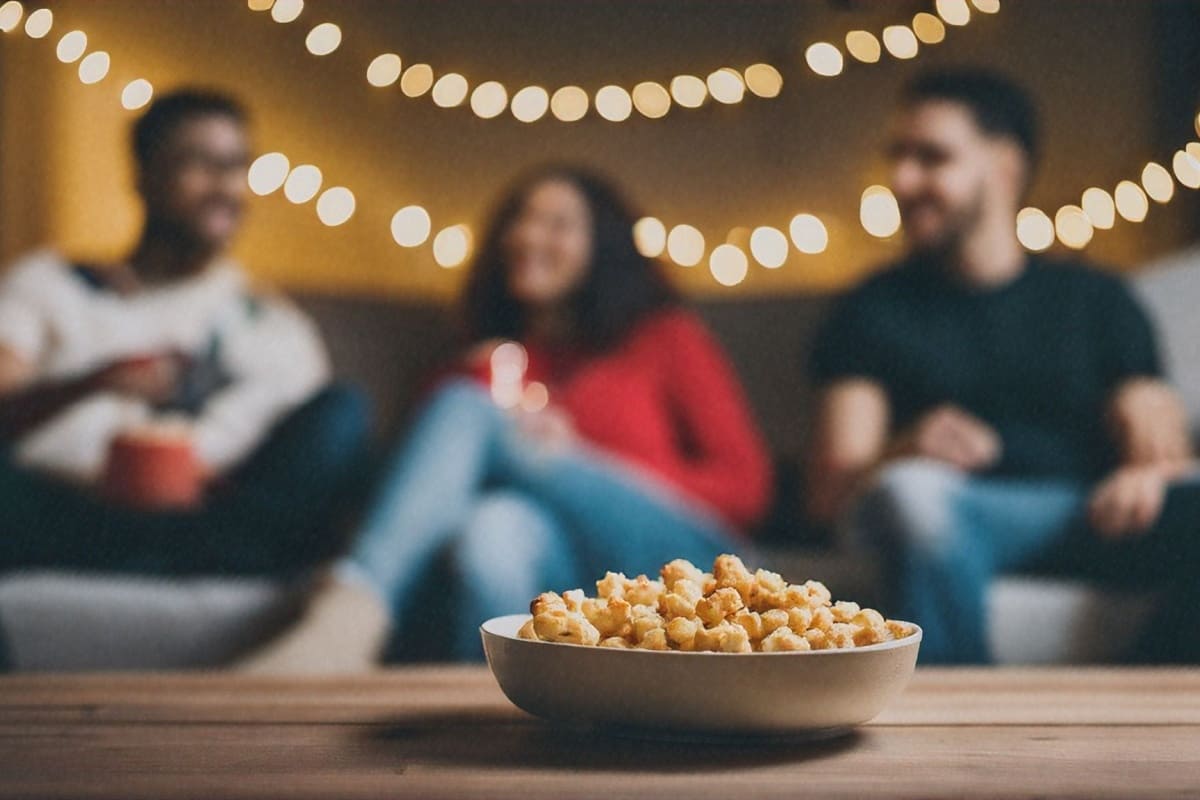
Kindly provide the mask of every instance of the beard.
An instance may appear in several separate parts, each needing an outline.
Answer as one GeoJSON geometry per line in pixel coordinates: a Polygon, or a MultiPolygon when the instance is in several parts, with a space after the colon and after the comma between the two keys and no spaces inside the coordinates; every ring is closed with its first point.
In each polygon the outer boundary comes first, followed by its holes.
{"type": "Polygon", "coordinates": [[[984,189],[981,185],[966,203],[948,210],[941,228],[935,234],[920,241],[910,241],[910,249],[913,254],[925,260],[940,262],[954,261],[960,251],[963,243],[981,224],[984,217],[984,189]]]}

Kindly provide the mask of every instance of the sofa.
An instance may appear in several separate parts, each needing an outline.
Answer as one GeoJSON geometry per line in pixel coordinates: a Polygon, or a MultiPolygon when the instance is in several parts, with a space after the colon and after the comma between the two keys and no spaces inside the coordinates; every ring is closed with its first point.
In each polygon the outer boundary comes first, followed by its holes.
{"type": "MultiPolygon", "coordinates": [[[[32,671],[217,668],[293,619],[303,603],[305,583],[208,577],[180,580],[121,575],[26,572],[0,576],[0,636],[7,670],[32,671]]],[[[777,462],[778,486],[776,505],[758,536],[757,561],[792,578],[820,577],[836,594],[877,603],[880,570],[874,554],[847,544],[804,518],[799,465],[813,398],[803,368],[815,329],[831,301],[826,295],[782,298],[703,302],[697,307],[735,361],[777,462]]],[[[363,386],[374,400],[380,440],[397,437],[428,372],[453,350],[455,338],[451,317],[439,306],[374,299],[300,295],[296,299],[316,320],[327,338],[340,378],[363,386]]],[[[989,593],[991,645],[998,663],[1101,663],[1115,660],[1153,609],[1155,598],[1119,596],[1099,586],[1037,576],[1011,575],[996,580],[989,593]]],[[[1200,248],[1138,271],[1131,283],[1158,327],[1171,378],[1185,396],[1195,431],[1200,430],[1200,257],[1200,248]]]]}

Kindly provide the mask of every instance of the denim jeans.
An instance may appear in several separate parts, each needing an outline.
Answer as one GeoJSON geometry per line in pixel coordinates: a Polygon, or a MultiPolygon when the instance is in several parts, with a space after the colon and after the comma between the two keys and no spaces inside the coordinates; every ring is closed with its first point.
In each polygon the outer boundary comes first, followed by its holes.
{"type": "MultiPolygon", "coordinates": [[[[857,503],[850,522],[856,534],[880,548],[888,590],[892,594],[887,614],[919,623],[925,632],[920,657],[924,664],[988,663],[985,596],[992,577],[1005,572],[1025,570],[1101,580],[1125,588],[1154,588],[1167,590],[1166,614],[1177,614],[1185,607],[1200,615],[1196,576],[1200,566],[1200,482],[1190,479],[1171,487],[1163,513],[1152,531],[1107,542],[1088,529],[1086,512],[1091,486],[1068,481],[973,477],[939,461],[911,459],[886,467],[857,503]]],[[[1144,645],[1165,660],[1186,660],[1174,642],[1156,641],[1144,645]]],[[[1192,615],[1190,638],[1184,630],[1170,631],[1181,641],[1200,635],[1192,615]]],[[[1149,627],[1163,633],[1161,621],[1149,627]]]]}
{"type": "Polygon", "coordinates": [[[111,504],[94,493],[21,467],[8,452],[0,452],[0,570],[52,568],[169,575],[192,574],[287,575],[307,569],[334,556],[341,544],[334,524],[354,498],[368,454],[368,412],[365,397],[355,389],[333,386],[323,390],[280,422],[256,452],[210,492],[201,508],[178,511],[144,511],[111,504]]]}
{"type": "Polygon", "coordinates": [[[415,604],[437,602],[439,597],[414,597],[437,562],[448,563],[452,586],[446,588],[457,600],[457,614],[452,623],[453,654],[460,659],[478,659],[482,653],[477,626],[488,617],[524,611],[540,591],[586,587],[608,570],[654,575],[663,562],[682,557],[702,565],[739,546],[717,519],[651,478],[585,445],[549,449],[522,433],[511,417],[494,404],[486,390],[471,382],[455,379],[436,391],[418,418],[407,441],[390,457],[377,495],[354,547],[337,571],[345,578],[366,583],[390,608],[397,626],[415,604]]]}

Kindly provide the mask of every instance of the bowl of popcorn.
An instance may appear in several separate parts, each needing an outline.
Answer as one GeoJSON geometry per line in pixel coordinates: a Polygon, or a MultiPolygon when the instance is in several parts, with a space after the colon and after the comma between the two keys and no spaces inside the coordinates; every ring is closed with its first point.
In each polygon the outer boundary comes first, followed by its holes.
{"type": "Polygon", "coordinates": [[[663,566],[657,579],[610,572],[597,582],[594,598],[579,589],[543,593],[531,602],[531,613],[493,618],[480,628],[489,665],[505,695],[522,710],[553,721],[704,734],[760,734],[820,736],[844,732],[875,717],[906,686],[915,666],[922,631],[914,624],[887,619],[877,611],[846,601],[834,602],[828,589],[817,580],[793,585],[774,572],[748,569],[736,555],[721,555],[708,573],[680,558],[663,566]]]}

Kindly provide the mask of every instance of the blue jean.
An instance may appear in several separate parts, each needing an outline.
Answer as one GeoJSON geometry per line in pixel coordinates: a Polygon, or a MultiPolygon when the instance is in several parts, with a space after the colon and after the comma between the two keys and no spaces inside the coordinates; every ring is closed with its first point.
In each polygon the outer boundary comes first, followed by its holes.
{"type": "Polygon", "coordinates": [[[452,626],[454,656],[465,659],[482,657],[477,625],[492,616],[523,611],[538,592],[584,586],[608,570],[652,574],[666,561],[682,557],[706,565],[722,552],[736,552],[738,545],[718,520],[646,476],[582,445],[550,450],[527,438],[481,387],[466,381],[451,381],[436,392],[421,413],[409,437],[387,463],[380,490],[349,556],[338,566],[344,578],[366,582],[390,608],[397,626],[414,604],[436,602],[439,598],[414,596],[425,575],[444,556],[448,561],[459,614],[452,626]]]}
{"type": "Polygon", "coordinates": [[[1195,482],[1172,488],[1161,520],[1150,533],[1107,544],[1088,529],[1085,514],[1091,487],[1078,481],[973,477],[939,461],[911,459],[886,467],[859,501],[851,517],[854,530],[881,549],[891,600],[889,615],[914,621],[924,628],[921,659],[924,664],[987,663],[991,660],[986,637],[986,592],[992,577],[1007,571],[1030,569],[1110,580],[1157,582],[1161,589],[1173,582],[1185,590],[1195,584],[1194,574],[1200,568],[1198,498],[1195,482]]]}

